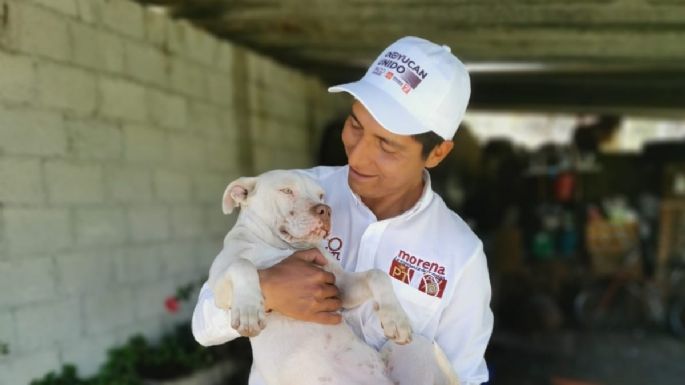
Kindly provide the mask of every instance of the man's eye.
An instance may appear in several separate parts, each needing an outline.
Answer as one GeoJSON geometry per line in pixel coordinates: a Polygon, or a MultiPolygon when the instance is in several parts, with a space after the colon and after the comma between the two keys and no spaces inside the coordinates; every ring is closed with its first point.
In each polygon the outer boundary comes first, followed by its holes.
{"type": "Polygon", "coordinates": [[[380,144],[381,149],[385,152],[391,154],[396,153],[396,149],[388,143],[384,141],[381,141],[380,144]]]}
{"type": "Polygon", "coordinates": [[[292,189],[288,188],[283,188],[279,190],[281,192],[287,195],[293,195],[293,193],[292,189]]]}

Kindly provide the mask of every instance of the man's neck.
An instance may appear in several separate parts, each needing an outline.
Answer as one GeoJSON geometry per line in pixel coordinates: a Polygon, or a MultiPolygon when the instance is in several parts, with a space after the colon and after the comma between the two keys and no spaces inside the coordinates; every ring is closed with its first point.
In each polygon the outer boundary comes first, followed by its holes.
{"type": "Polygon", "coordinates": [[[397,216],[412,208],[419,200],[423,194],[424,184],[423,178],[416,185],[406,190],[380,198],[367,198],[361,197],[362,202],[372,211],[378,220],[383,220],[397,216]]]}

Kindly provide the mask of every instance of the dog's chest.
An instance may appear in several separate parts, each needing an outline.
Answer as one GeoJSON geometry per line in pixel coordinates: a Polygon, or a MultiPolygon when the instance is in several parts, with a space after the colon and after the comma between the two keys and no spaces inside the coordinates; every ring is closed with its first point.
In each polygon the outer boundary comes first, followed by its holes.
{"type": "Polygon", "coordinates": [[[267,327],[256,337],[251,338],[255,365],[268,383],[309,385],[308,384],[321,384],[322,379],[335,379],[332,383],[348,384],[352,383],[391,384],[386,376],[385,366],[377,351],[360,341],[356,335],[343,323],[336,325],[322,325],[289,319],[278,314],[272,314],[267,317],[267,327]]]}

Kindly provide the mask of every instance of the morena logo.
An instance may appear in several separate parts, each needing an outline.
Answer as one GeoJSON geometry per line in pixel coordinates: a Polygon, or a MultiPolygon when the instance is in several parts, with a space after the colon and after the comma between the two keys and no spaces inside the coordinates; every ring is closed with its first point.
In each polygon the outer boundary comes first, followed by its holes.
{"type": "Polygon", "coordinates": [[[423,260],[423,259],[412,255],[401,249],[393,260],[388,273],[393,278],[403,283],[413,287],[430,296],[442,298],[447,282],[445,278],[445,267],[434,262],[423,260]],[[421,275],[417,285],[414,281],[414,276],[418,270],[421,275]]]}

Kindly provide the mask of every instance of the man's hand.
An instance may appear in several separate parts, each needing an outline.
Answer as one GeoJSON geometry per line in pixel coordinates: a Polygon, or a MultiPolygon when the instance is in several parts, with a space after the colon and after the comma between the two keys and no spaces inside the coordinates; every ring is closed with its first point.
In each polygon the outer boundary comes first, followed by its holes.
{"type": "Polygon", "coordinates": [[[297,252],[272,267],[259,271],[260,284],[265,300],[264,307],[269,310],[275,310],[291,318],[324,324],[338,324],[341,320],[341,315],[336,312],[342,308],[338,290],[335,284],[335,275],[322,269],[328,262],[318,249],[311,249],[297,252]]]}

